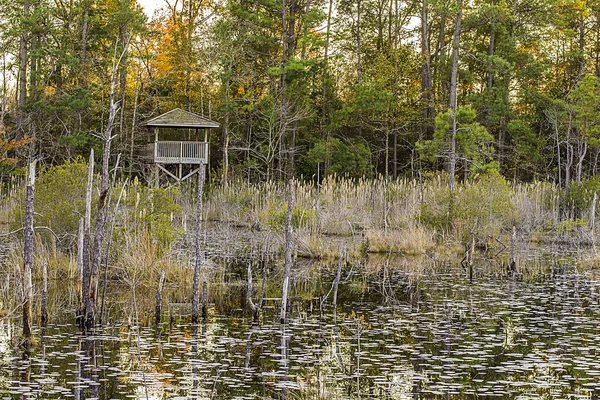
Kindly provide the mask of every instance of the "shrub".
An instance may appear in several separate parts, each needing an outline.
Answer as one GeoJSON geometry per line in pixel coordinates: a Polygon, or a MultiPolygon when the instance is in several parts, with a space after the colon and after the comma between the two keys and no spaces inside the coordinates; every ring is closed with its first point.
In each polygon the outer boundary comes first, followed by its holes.
{"type": "MultiPolygon", "coordinates": [[[[85,215],[85,202],[87,179],[87,164],[84,159],[78,158],[74,161],[52,167],[40,175],[36,182],[35,193],[35,226],[49,226],[59,237],[77,232],[79,219],[85,215]]],[[[18,225],[17,228],[22,226],[24,215],[24,201],[21,201],[22,207],[15,209],[14,223],[18,225]]]]}
{"type": "MultiPolygon", "coordinates": [[[[281,230],[285,229],[285,221],[287,213],[287,202],[280,205],[276,203],[272,203],[268,210],[260,215],[263,223],[275,230],[281,230]]],[[[315,217],[315,213],[314,209],[307,209],[299,205],[295,205],[292,210],[292,227],[297,228],[303,226],[307,226],[315,217]]]]}
{"type": "Polygon", "coordinates": [[[421,220],[427,226],[453,233],[455,238],[464,242],[469,242],[472,237],[481,238],[494,237],[499,235],[502,229],[506,229],[517,223],[517,214],[512,204],[511,197],[512,190],[508,182],[499,173],[490,173],[476,176],[473,182],[458,186],[455,192],[451,193],[447,188],[445,192],[438,190],[433,199],[429,199],[421,208],[421,220]]]}
{"type": "MultiPolygon", "coordinates": [[[[167,250],[176,238],[179,231],[172,221],[181,214],[182,208],[177,202],[181,195],[180,191],[176,186],[168,189],[160,188],[150,188],[141,184],[136,180],[130,187],[127,192],[123,206],[127,207],[129,212],[133,214],[133,226],[124,226],[124,229],[133,228],[139,231],[145,231],[160,245],[159,250],[162,251],[167,250]]],[[[116,187],[115,192],[121,190],[116,187]]]]}

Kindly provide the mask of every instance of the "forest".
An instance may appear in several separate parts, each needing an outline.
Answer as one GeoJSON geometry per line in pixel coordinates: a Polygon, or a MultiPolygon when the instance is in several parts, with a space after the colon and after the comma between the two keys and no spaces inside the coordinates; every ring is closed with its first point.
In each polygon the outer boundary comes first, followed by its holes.
{"type": "Polygon", "coordinates": [[[34,156],[48,166],[89,155],[90,147],[101,155],[103,130],[107,124],[113,68],[115,73],[115,102],[118,106],[111,153],[121,153],[123,171],[143,175],[146,168],[137,150],[148,141],[141,122],[178,106],[219,122],[222,126],[211,138],[210,176],[225,183],[239,178],[251,181],[280,180],[289,176],[316,180],[328,175],[372,178],[377,176],[414,178],[427,171],[444,170],[463,179],[483,171],[496,170],[513,182],[550,181],[566,189],[595,175],[599,151],[600,3],[580,0],[398,1],[371,0],[349,1],[286,0],[281,2],[236,0],[217,2],[189,0],[168,1],[149,19],[135,1],[5,1],[0,14],[4,26],[0,38],[2,57],[2,180],[19,169],[16,160],[34,156]],[[23,150],[24,138],[36,141],[23,150]]]}
{"type": "Polygon", "coordinates": [[[163,0],[152,13],[134,0],[0,0],[1,91],[0,96],[0,398],[13,399],[365,399],[599,398],[600,390],[597,352],[600,347],[600,256],[597,251],[600,138],[600,0],[163,0]],[[201,125],[174,125],[176,115],[201,125]],[[179,151],[176,162],[167,160],[172,149],[179,151]]]}

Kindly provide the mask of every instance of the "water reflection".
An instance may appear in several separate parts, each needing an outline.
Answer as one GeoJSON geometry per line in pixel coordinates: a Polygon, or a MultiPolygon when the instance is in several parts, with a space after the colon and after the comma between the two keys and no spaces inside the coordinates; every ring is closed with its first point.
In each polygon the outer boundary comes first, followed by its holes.
{"type": "Polygon", "coordinates": [[[165,334],[156,337],[156,327],[150,318],[146,327],[116,324],[85,338],[70,323],[72,313],[68,310],[46,328],[34,332],[39,341],[31,353],[25,353],[17,347],[15,320],[0,321],[0,398],[76,399],[113,398],[161,399],[298,398],[413,399],[428,398],[567,398],[572,397],[593,398],[600,393],[600,365],[596,362],[600,349],[600,300],[596,272],[579,272],[571,261],[558,262],[545,272],[540,266],[524,265],[523,272],[512,279],[478,265],[472,286],[462,272],[449,268],[443,273],[434,274],[400,268],[392,257],[384,272],[364,272],[369,269],[351,265],[331,274],[327,269],[313,268],[314,273],[295,277],[295,307],[286,326],[276,322],[278,306],[275,298],[265,298],[260,326],[253,322],[253,315],[236,308],[211,309],[201,325],[191,326],[185,313],[174,315],[165,334]],[[309,300],[319,298],[319,306],[309,300]]]}

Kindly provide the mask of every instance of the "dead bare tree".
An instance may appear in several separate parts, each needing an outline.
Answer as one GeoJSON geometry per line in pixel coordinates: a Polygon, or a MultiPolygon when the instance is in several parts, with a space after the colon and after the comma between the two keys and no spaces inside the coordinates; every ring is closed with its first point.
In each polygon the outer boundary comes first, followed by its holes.
{"type": "Polygon", "coordinates": [[[89,286],[89,272],[90,253],[91,217],[92,197],[94,170],[94,150],[91,148],[88,165],[88,176],[86,190],[85,215],[84,219],[80,220],[78,236],[78,246],[79,280],[78,294],[80,302],[79,312],[77,316],[78,325],[83,329],[85,320],[85,307],[87,299],[87,292],[83,289],[89,286]]]}
{"type": "Polygon", "coordinates": [[[457,12],[454,32],[453,37],[452,62],[450,96],[450,108],[452,120],[451,124],[452,127],[449,160],[450,191],[454,193],[455,185],[455,176],[457,157],[456,141],[457,139],[457,112],[458,108],[457,104],[458,77],[459,73],[458,69],[459,55],[459,51],[463,5],[463,0],[457,0],[457,12]]]}
{"type": "Polygon", "coordinates": [[[165,271],[161,270],[159,277],[159,281],[158,284],[156,297],[155,316],[155,333],[156,337],[160,336],[161,329],[160,325],[161,319],[162,295],[164,287],[165,275],[165,271]]]}
{"type": "MultiPolygon", "coordinates": [[[[198,173],[197,204],[197,210],[195,232],[195,246],[196,258],[194,267],[194,271],[192,293],[192,324],[198,324],[199,306],[199,291],[200,271],[204,263],[204,252],[202,248],[202,214],[203,210],[202,195],[204,182],[205,170],[205,165],[201,163],[198,173]]],[[[206,289],[205,287],[206,279],[204,276],[203,281],[203,316],[205,316],[206,289]]]]}
{"type": "Polygon", "coordinates": [[[29,163],[29,174],[26,189],[25,223],[24,236],[24,255],[23,260],[24,264],[23,285],[23,335],[26,341],[26,345],[28,345],[32,334],[32,306],[31,304],[33,291],[32,284],[32,277],[34,242],[34,200],[35,182],[36,160],[29,163]]]}
{"type": "Polygon", "coordinates": [[[109,164],[111,153],[111,144],[114,137],[112,133],[119,108],[119,103],[116,99],[116,85],[118,69],[121,62],[127,51],[128,40],[124,45],[121,54],[117,60],[117,45],[115,45],[115,50],[111,75],[111,81],[109,99],[109,115],[103,138],[103,152],[100,185],[100,191],[97,212],[91,261],[91,266],[86,272],[84,281],[88,284],[83,289],[85,301],[84,326],[85,333],[94,327],[96,315],[96,303],[98,284],[98,273],[102,258],[102,252],[105,235],[108,212],[108,204],[107,200],[109,191],[109,164]]]}
{"type": "Polygon", "coordinates": [[[287,315],[287,307],[290,275],[292,264],[292,246],[293,242],[292,217],[292,213],[294,205],[294,189],[293,180],[289,178],[288,185],[288,201],[286,219],[285,247],[284,272],[282,294],[282,301],[280,319],[280,323],[285,323],[287,315]]]}
{"type": "Polygon", "coordinates": [[[44,259],[42,264],[43,280],[42,292],[41,305],[41,325],[44,329],[46,327],[48,320],[47,304],[48,288],[47,264],[47,261],[48,260],[44,259]]]}

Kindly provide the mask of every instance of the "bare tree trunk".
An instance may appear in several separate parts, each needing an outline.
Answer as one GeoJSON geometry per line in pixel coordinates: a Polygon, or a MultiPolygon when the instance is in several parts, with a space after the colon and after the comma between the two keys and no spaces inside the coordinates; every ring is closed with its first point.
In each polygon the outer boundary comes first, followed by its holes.
{"type": "Polygon", "coordinates": [[[162,293],[163,293],[165,277],[165,271],[161,269],[158,285],[156,297],[155,316],[155,333],[156,337],[160,337],[161,328],[160,326],[161,320],[162,293]]]}
{"type": "MultiPolygon", "coordinates": [[[[326,140],[328,144],[331,138],[330,135],[330,129],[326,129],[326,125],[328,117],[328,112],[329,108],[327,102],[327,88],[329,76],[329,49],[330,43],[331,23],[333,4],[333,0],[329,0],[329,5],[327,19],[324,53],[324,70],[322,92],[322,102],[321,129],[321,138],[326,140]]],[[[330,166],[331,161],[328,156],[325,160],[324,173],[326,175],[330,166]]]]}
{"type": "Polygon", "coordinates": [[[136,77],[135,92],[132,120],[131,133],[130,141],[129,158],[129,175],[132,175],[133,165],[134,164],[133,159],[135,143],[135,132],[137,124],[137,110],[139,102],[140,84],[141,78],[139,72],[136,77]]]}
{"type": "MultiPolygon", "coordinates": [[[[357,19],[356,26],[357,38],[356,36],[357,44],[356,50],[357,52],[357,83],[360,84],[362,80],[362,60],[361,53],[362,49],[361,42],[361,30],[360,32],[361,24],[361,8],[362,0],[357,0],[357,19]]],[[[358,118],[358,137],[362,136],[362,127],[363,123],[362,118],[362,113],[359,109],[358,118]]]]}
{"type": "Polygon", "coordinates": [[[81,310],[81,304],[83,304],[82,293],[82,288],[84,272],[84,248],[85,226],[85,219],[80,217],[78,228],[77,251],[78,280],[77,285],[77,294],[81,310]]]}
{"type": "Polygon", "coordinates": [[[292,246],[293,242],[292,219],[292,213],[294,205],[294,189],[293,180],[289,178],[288,185],[288,201],[286,217],[285,253],[284,270],[282,294],[282,301],[280,317],[280,322],[285,323],[287,315],[287,307],[290,275],[292,264],[292,246]]]}
{"type": "Polygon", "coordinates": [[[91,149],[88,167],[88,177],[86,191],[85,217],[81,241],[81,263],[80,298],[81,302],[80,306],[80,310],[77,317],[78,324],[83,330],[84,328],[86,307],[88,294],[87,288],[89,287],[90,277],[90,258],[91,250],[90,246],[91,226],[91,215],[92,199],[94,168],[94,151],[91,149]]]}
{"type": "Polygon", "coordinates": [[[24,260],[23,289],[23,336],[29,344],[32,332],[32,303],[31,305],[33,291],[32,284],[32,276],[34,244],[34,200],[35,182],[36,164],[33,160],[29,165],[29,172],[28,181],[26,186],[25,217],[24,242],[24,260]]]}
{"type": "Polygon", "coordinates": [[[207,273],[206,269],[204,269],[202,277],[203,278],[202,285],[202,302],[201,307],[203,323],[205,324],[207,320],[208,306],[208,288],[207,273]]]}
{"type": "Polygon", "coordinates": [[[336,352],[336,356],[343,372],[345,370],[343,361],[340,350],[339,337],[339,333],[337,323],[337,300],[339,283],[341,278],[341,270],[342,266],[346,253],[346,246],[344,246],[337,266],[336,275],[333,286],[334,293],[333,294],[333,309],[334,331],[334,337],[336,352]]]}
{"type": "Polygon", "coordinates": [[[587,153],[587,143],[585,140],[582,145],[580,141],[578,144],[578,159],[576,167],[576,180],[578,184],[581,183],[582,177],[583,164],[585,157],[587,153]]]}
{"type": "Polygon", "coordinates": [[[554,124],[555,132],[555,139],[557,155],[557,159],[558,169],[557,168],[558,176],[558,184],[559,188],[562,188],[562,172],[561,167],[562,169],[561,160],[561,153],[560,144],[559,133],[558,120],[558,116],[557,114],[556,119],[554,124]]]}
{"type": "MultiPolygon", "coordinates": [[[[487,76],[487,96],[488,94],[486,125],[488,132],[491,132],[491,114],[493,99],[492,91],[493,89],[494,76],[493,71],[493,62],[491,61],[495,53],[496,30],[495,25],[495,18],[494,21],[491,21],[490,28],[490,37],[488,53],[490,57],[490,62],[488,67],[487,76]]],[[[499,135],[497,139],[497,147],[499,152],[501,152],[503,143],[502,144],[503,138],[499,135]]],[[[496,5],[496,0],[492,0],[492,5],[496,5]]],[[[501,160],[501,157],[497,158],[501,160]]]]}
{"type": "MultiPolygon", "coordinates": [[[[19,114],[18,123],[21,132],[19,134],[20,136],[24,132],[25,126],[25,120],[26,114],[24,110],[27,98],[27,79],[28,57],[28,52],[29,34],[25,28],[19,38],[19,55],[18,59],[19,63],[18,76],[18,85],[19,89],[18,94],[18,109],[19,107],[18,116],[19,114]]],[[[24,18],[29,18],[30,2],[27,0],[24,3],[24,18]]]]}
{"type": "MultiPolygon", "coordinates": [[[[111,218],[111,224],[106,248],[103,276],[102,298],[98,323],[101,325],[104,317],[106,294],[108,279],[108,269],[110,262],[110,253],[116,217],[118,213],[120,203],[128,183],[128,178],[126,178],[121,189],[120,193],[114,208],[111,218]]],[[[116,173],[118,168],[120,157],[120,153],[119,155],[114,170],[112,185],[114,187],[116,179],[116,173]]],[[[107,202],[110,204],[110,200],[107,202]]]]}
{"type": "Polygon", "coordinates": [[[247,269],[247,282],[246,301],[253,314],[253,322],[257,324],[259,317],[259,310],[258,306],[254,303],[252,299],[253,289],[252,266],[252,262],[248,262],[247,269]]]}
{"type": "Polygon", "coordinates": [[[455,176],[457,157],[456,141],[457,131],[457,98],[459,49],[462,17],[462,8],[463,0],[458,0],[457,5],[458,9],[456,19],[453,39],[452,62],[451,87],[450,90],[450,108],[452,120],[451,146],[449,158],[450,190],[452,193],[455,188],[455,176]]]}
{"type": "Polygon", "coordinates": [[[228,155],[229,147],[229,85],[229,79],[227,79],[226,83],[225,81],[224,96],[225,110],[223,116],[222,131],[223,139],[222,153],[223,151],[222,170],[222,185],[227,185],[229,177],[228,178],[229,166],[229,159],[228,155]]]}
{"type": "Polygon", "coordinates": [[[424,133],[427,138],[431,136],[433,132],[433,125],[432,121],[435,113],[432,96],[433,92],[431,77],[431,63],[430,40],[429,33],[428,10],[428,4],[427,0],[422,0],[421,19],[421,44],[422,68],[422,79],[421,86],[422,94],[421,94],[423,103],[424,133]]]}
{"type": "MultiPolygon", "coordinates": [[[[82,14],[81,34],[80,41],[80,52],[78,84],[81,90],[87,87],[86,78],[86,71],[87,73],[86,64],[89,20],[90,0],[84,0],[82,14]]],[[[76,134],[81,128],[82,115],[84,110],[80,110],[75,119],[74,130],[76,134]]],[[[78,96],[79,100],[83,100],[83,94],[79,93],[78,96]]]]}
{"type": "MultiPolygon", "coordinates": [[[[444,63],[442,63],[447,53],[446,44],[446,27],[448,10],[446,5],[443,5],[443,9],[441,15],[437,18],[440,20],[440,24],[437,44],[435,53],[435,64],[437,67],[437,72],[438,78],[441,74],[440,71],[442,68],[444,63]]],[[[447,109],[447,104],[449,104],[448,85],[448,81],[445,76],[441,79],[437,79],[441,94],[441,102],[443,105],[445,112],[447,109]]]]}
{"type": "MultiPolygon", "coordinates": [[[[111,87],[109,97],[109,115],[104,134],[104,140],[99,198],[94,235],[94,243],[92,253],[91,266],[89,276],[89,286],[83,289],[88,292],[85,307],[85,325],[86,331],[92,329],[95,323],[96,315],[96,303],[98,287],[98,273],[102,258],[102,250],[104,241],[108,211],[108,204],[107,200],[109,189],[109,164],[111,152],[111,143],[113,139],[112,133],[119,107],[115,99],[116,95],[116,85],[117,73],[120,62],[126,51],[126,44],[119,60],[114,63],[111,76],[111,87]]],[[[115,47],[115,57],[116,55],[116,45],[115,47]]]]}
{"type": "Polygon", "coordinates": [[[47,260],[44,259],[42,264],[43,280],[42,284],[41,303],[41,326],[46,327],[48,320],[47,304],[48,288],[47,264],[47,260]]]}
{"type": "Polygon", "coordinates": [[[192,324],[198,324],[199,320],[198,318],[199,312],[199,294],[200,272],[203,267],[204,261],[204,252],[202,248],[202,216],[203,208],[202,197],[204,181],[204,164],[201,164],[198,172],[197,193],[196,225],[195,228],[195,250],[196,258],[194,268],[192,295],[192,324]]]}

